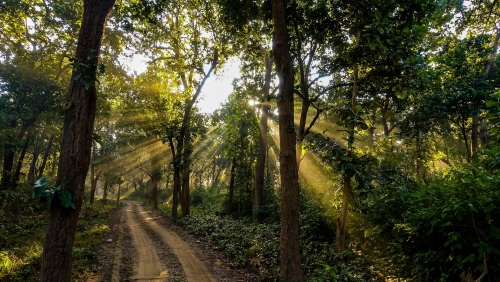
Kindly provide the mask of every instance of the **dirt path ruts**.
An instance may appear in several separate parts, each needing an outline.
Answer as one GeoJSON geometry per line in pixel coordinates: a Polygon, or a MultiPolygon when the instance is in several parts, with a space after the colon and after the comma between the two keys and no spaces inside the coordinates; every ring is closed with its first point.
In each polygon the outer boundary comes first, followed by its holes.
{"type": "Polygon", "coordinates": [[[126,223],[129,227],[132,234],[133,240],[137,250],[139,258],[138,259],[138,264],[136,274],[132,278],[136,281],[148,281],[161,282],[169,275],[167,270],[162,269],[159,258],[155,251],[153,244],[146,233],[141,227],[139,223],[133,218],[133,207],[136,205],[127,203],[127,207],[123,209],[126,213],[126,223]]]}
{"type": "Polygon", "coordinates": [[[137,206],[139,213],[145,220],[152,230],[161,236],[162,240],[169,245],[173,252],[177,257],[183,268],[188,281],[193,282],[218,282],[208,269],[195,254],[191,249],[188,244],[181,240],[175,232],[167,230],[158,224],[151,218],[146,213],[141,206],[137,206]]]}

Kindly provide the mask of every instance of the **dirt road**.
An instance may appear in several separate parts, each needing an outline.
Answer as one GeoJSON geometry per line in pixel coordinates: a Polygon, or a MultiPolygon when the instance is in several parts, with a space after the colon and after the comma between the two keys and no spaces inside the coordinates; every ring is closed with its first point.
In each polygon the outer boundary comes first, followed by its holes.
{"type": "Polygon", "coordinates": [[[156,252],[156,248],[141,224],[141,218],[161,240],[167,244],[177,258],[184,271],[187,281],[191,282],[215,282],[217,281],[206,266],[198,258],[192,250],[189,245],[182,241],[176,233],[166,229],[158,224],[144,211],[142,207],[134,202],[125,202],[126,206],[123,210],[126,214],[126,223],[130,228],[133,239],[133,243],[138,253],[138,263],[136,267],[136,274],[131,278],[137,281],[164,281],[168,276],[169,270],[162,267],[160,260],[156,252]],[[134,210],[138,210],[139,220],[134,216],[134,210]]]}
{"type": "Polygon", "coordinates": [[[127,204],[127,207],[123,209],[126,213],[126,223],[130,228],[134,244],[138,253],[138,265],[136,274],[132,278],[137,281],[145,281],[162,282],[167,276],[168,270],[162,268],[159,257],[155,251],[153,243],[141,226],[139,222],[133,217],[133,206],[136,204],[127,204]]]}

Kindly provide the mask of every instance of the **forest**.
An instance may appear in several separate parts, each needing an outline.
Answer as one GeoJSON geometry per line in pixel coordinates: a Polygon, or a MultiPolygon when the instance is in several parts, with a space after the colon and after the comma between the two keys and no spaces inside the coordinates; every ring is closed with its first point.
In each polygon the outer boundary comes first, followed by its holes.
{"type": "MultiPolygon", "coordinates": [[[[98,268],[98,257],[111,233],[132,240],[126,228],[114,229],[113,217],[124,207],[141,203],[149,211],[227,258],[231,268],[251,273],[252,281],[500,281],[500,62],[497,51],[500,38],[500,3],[494,0],[123,0],[0,0],[0,155],[2,160],[0,187],[0,281],[87,281],[98,268]],[[229,77],[231,85],[206,86],[229,77]],[[224,101],[212,112],[207,105],[219,99],[224,101]]],[[[134,281],[131,265],[120,268],[121,280],[94,280],[99,281],[134,281]]],[[[140,213],[134,205],[135,218],[140,213]]]]}

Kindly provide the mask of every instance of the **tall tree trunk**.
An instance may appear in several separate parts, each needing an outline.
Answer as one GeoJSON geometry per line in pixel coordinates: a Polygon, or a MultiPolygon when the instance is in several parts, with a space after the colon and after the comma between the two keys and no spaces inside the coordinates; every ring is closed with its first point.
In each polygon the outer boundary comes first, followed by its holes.
{"type": "Polygon", "coordinates": [[[278,104],[279,116],[280,156],[279,154],[281,183],[281,197],[280,201],[281,207],[280,217],[281,221],[280,240],[280,281],[303,281],[303,276],[300,261],[299,236],[299,194],[298,171],[296,153],[296,135],[294,125],[294,105],[293,101],[294,87],[294,78],[292,62],[287,41],[286,8],[285,0],[272,0],[272,10],[274,26],[273,43],[273,49],[275,60],[275,67],[280,79],[278,104]]]}
{"type": "Polygon", "coordinates": [[[57,160],[58,162],[57,157],[57,152],[54,151],[54,152],[51,158],[52,159],[51,166],[51,176],[53,177],[55,175],[55,171],[57,160]]]}
{"type": "Polygon", "coordinates": [[[48,157],[49,157],[51,148],[52,148],[54,142],[55,134],[51,134],[45,152],[43,156],[42,164],[41,164],[37,178],[38,178],[42,177],[44,172],[48,157]]]}
{"type": "Polygon", "coordinates": [[[232,211],[233,201],[234,192],[235,180],[235,174],[236,162],[236,158],[233,158],[230,175],[229,195],[228,201],[227,214],[230,215],[231,215],[232,211]]]}
{"type": "Polygon", "coordinates": [[[32,159],[28,173],[28,182],[32,185],[35,181],[35,177],[38,173],[36,171],[36,164],[38,160],[38,158],[41,152],[43,143],[44,143],[44,139],[46,138],[46,133],[44,129],[40,137],[35,144],[33,152],[32,159]]]}
{"type": "Polygon", "coordinates": [[[479,145],[478,141],[479,133],[479,115],[475,114],[477,115],[473,115],[472,119],[471,136],[471,157],[474,158],[477,156],[477,152],[479,145]]]}
{"type": "Polygon", "coordinates": [[[256,167],[255,174],[255,182],[254,201],[252,217],[253,221],[257,221],[259,218],[259,210],[262,203],[263,198],[265,165],[266,161],[267,143],[267,133],[269,109],[269,102],[267,101],[270,91],[271,76],[272,68],[272,61],[267,54],[268,53],[264,50],[261,52],[264,54],[266,67],[265,78],[263,89],[263,99],[264,103],[262,104],[260,124],[259,125],[259,150],[256,167]]]}
{"type": "Polygon", "coordinates": [[[221,167],[218,167],[212,184],[212,189],[216,187],[217,187],[219,180],[220,173],[225,169],[221,167]]]}
{"type": "Polygon", "coordinates": [[[121,181],[119,181],[118,184],[117,198],[116,200],[118,204],[120,200],[121,188],[121,181]]]}
{"type": "MultiPolygon", "coordinates": [[[[72,193],[72,199],[75,204],[75,209],[62,207],[60,200],[56,197],[52,199],[42,258],[41,277],[41,282],[70,282],[71,276],[72,250],[79,212],[82,204],[85,180],[90,162],[93,129],[96,109],[96,94],[95,81],[85,81],[83,76],[75,80],[76,75],[80,76],[84,70],[80,66],[72,75],[67,103],[65,105],[64,128],[58,172],[56,184],[72,193]]],[[[76,54],[76,58],[90,67],[87,71],[94,78],[97,70],[98,58],[106,22],[116,0],[84,0],[84,13],[81,28],[79,34],[76,54]]]]}
{"type": "Polygon", "coordinates": [[[423,167],[421,149],[421,134],[419,130],[417,133],[415,145],[416,149],[416,179],[419,181],[423,180],[422,179],[423,167]]]}
{"type": "Polygon", "coordinates": [[[103,188],[103,195],[102,199],[104,203],[107,203],[107,196],[109,185],[109,183],[107,179],[106,178],[103,188]]]}
{"type": "Polygon", "coordinates": [[[337,218],[337,231],[336,236],[338,247],[338,252],[343,254],[345,247],[345,232],[347,220],[348,208],[349,201],[351,189],[351,179],[345,175],[344,176],[343,195],[342,200],[342,204],[341,213],[339,218],[337,218]]]}
{"type": "Polygon", "coordinates": [[[188,170],[184,170],[182,174],[182,196],[181,194],[182,200],[181,209],[183,217],[188,216],[190,213],[190,171],[188,170]]]}
{"type": "Polygon", "coordinates": [[[468,142],[468,138],[466,130],[466,123],[464,119],[463,118],[459,127],[461,129],[462,135],[464,142],[466,150],[466,159],[469,164],[471,160],[471,155],[470,148],[468,142]]]}
{"type": "Polygon", "coordinates": [[[159,151],[155,151],[150,153],[151,163],[151,171],[150,192],[150,198],[153,211],[154,210],[158,210],[158,198],[157,193],[158,195],[157,189],[158,191],[158,173],[159,175],[157,161],[158,161],[159,151]]]}
{"type": "Polygon", "coordinates": [[[488,136],[487,124],[486,119],[482,118],[480,122],[481,129],[480,130],[480,142],[481,146],[486,146],[487,142],[487,134],[488,136]]]}
{"type": "Polygon", "coordinates": [[[168,141],[171,151],[173,162],[173,184],[172,205],[171,216],[173,219],[177,219],[177,215],[179,196],[179,192],[181,187],[180,170],[180,163],[181,161],[179,156],[177,156],[172,136],[168,140],[168,141]]]}
{"type": "Polygon", "coordinates": [[[90,200],[90,204],[93,204],[95,200],[95,196],[97,184],[99,178],[101,174],[101,171],[95,173],[95,165],[93,164],[91,164],[91,183],[90,200]]]}
{"type": "Polygon", "coordinates": [[[29,142],[32,136],[32,132],[30,131],[26,137],[25,141],[22,147],[21,153],[18,160],[15,173],[14,174],[12,184],[12,188],[14,191],[17,187],[20,177],[21,170],[25,155],[27,151],[29,144],[29,142]]]}
{"type": "MultiPolygon", "coordinates": [[[[375,127],[372,126],[374,125],[370,125],[368,129],[368,146],[371,152],[372,150],[373,152],[374,144],[374,133],[375,127]]],[[[372,177],[372,170],[373,166],[371,160],[366,166],[366,174],[369,179],[372,177]]]]}
{"type": "Polygon", "coordinates": [[[179,194],[181,186],[180,169],[180,167],[174,163],[173,187],[172,205],[172,209],[171,216],[174,219],[176,219],[178,215],[177,214],[178,207],[179,201],[179,194]]]}
{"type": "MultiPolygon", "coordinates": [[[[343,254],[345,246],[345,237],[347,221],[348,208],[350,199],[351,186],[351,177],[353,176],[348,176],[345,170],[343,174],[344,178],[344,182],[342,202],[341,212],[340,217],[337,221],[337,236],[338,252],[343,254]]],[[[356,111],[356,101],[358,90],[358,82],[359,68],[357,58],[354,58],[353,67],[353,85],[351,99],[351,108],[352,114],[358,114],[356,111]]],[[[349,130],[348,145],[348,149],[347,153],[349,158],[352,158],[353,145],[354,141],[355,131],[356,124],[354,119],[351,123],[349,130]]],[[[355,13],[357,29],[356,40],[356,46],[358,46],[360,41],[361,35],[361,29],[359,25],[359,21],[357,11],[355,13]]]]}

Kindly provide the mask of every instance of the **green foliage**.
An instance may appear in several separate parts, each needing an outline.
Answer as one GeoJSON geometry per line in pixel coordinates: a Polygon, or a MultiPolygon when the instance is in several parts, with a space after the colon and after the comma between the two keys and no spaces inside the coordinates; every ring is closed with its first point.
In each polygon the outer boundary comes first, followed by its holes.
{"type": "MultiPolygon", "coordinates": [[[[178,220],[189,232],[199,238],[212,244],[213,248],[229,255],[235,267],[241,266],[253,268],[258,275],[259,281],[271,281],[277,279],[279,272],[279,235],[280,229],[279,218],[268,218],[266,223],[258,223],[250,222],[249,218],[235,219],[228,217],[215,216],[199,207],[192,210],[192,215],[178,220]]],[[[327,209],[321,206],[317,198],[314,198],[307,187],[303,187],[301,198],[301,237],[300,241],[303,267],[308,281],[366,281],[374,279],[368,267],[368,263],[360,254],[350,251],[340,256],[336,253],[336,245],[332,243],[334,236],[331,223],[327,217],[327,209]]],[[[169,209],[164,213],[169,214],[169,209]]],[[[206,191],[201,193],[210,193],[206,191]]]]}
{"type": "Polygon", "coordinates": [[[63,207],[67,208],[69,207],[76,208],[75,204],[72,200],[72,195],[70,191],[59,186],[55,186],[51,188],[47,188],[46,178],[42,176],[35,184],[32,194],[32,198],[38,198],[43,201],[50,203],[53,199],[56,194],[61,203],[63,207]]]}
{"type": "MultiPolygon", "coordinates": [[[[7,216],[8,210],[0,208],[0,281],[39,281],[43,241],[48,217],[48,207],[31,201],[21,202],[15,218],[7,216]]],[[[73,252],[73,281],[79,279],[91,270],[91,264],[96,257],[96,249],[102,242],[109,229],[109,214],[117,207],[113,204],[105,204],[101,201],[97,201],[94,205],[83,204],[79,217],[73,252]]]]}
{"type": "Polygon", "coordinates": [[[493,281],[500,277],[500,269],[497,264],[500,259],[500,226],[499,219],[500,195],[498,189],[500,178],[498,171],[493,172],[481,163],[459,165],[453,168],[444,176],[425,186],[417,184],[400,177],[374,187],[366,198],[358,202],[365,216],[373,225],[369,228],[364,227],[364,239],[360,240],[367,252],[390,272],[401,277],[413,278],[422,281],[438,280],[443,281],[457,281],[461,273],[471,270],[475,278],[482,273],[484,254],[488,259],[488,276],[493,281]]]}
{"type": "MultiPolygon", "coordinates": [[[[101,63],[96,67],[92,67],[90,64],[86,63],[82,60],[74,57],[66,56],[67,57],[74,73],[78,73],[73,78],[73,80],[78,81],[79,79],[83,79],[85,84],[85,89],[89,89],[91,85],[95,85],[95,82],[99,83],[99,80],[97,78],[97,72],[101,74],[105,73],[105,65],[101,63]]],[[[97,50],[90,50],[90,51],[85,61],[89,61],[96,57],[94,54],[97,50]]]]}

